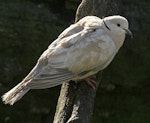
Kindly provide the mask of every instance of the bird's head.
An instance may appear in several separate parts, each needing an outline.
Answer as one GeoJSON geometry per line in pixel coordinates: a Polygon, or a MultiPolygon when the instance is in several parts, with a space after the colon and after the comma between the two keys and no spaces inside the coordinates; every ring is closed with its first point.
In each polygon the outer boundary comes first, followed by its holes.
{"type": "Polygon", "coordinates": [[[132,33],[129,29],[129,24],[126,18],[123,17],[118,15],[114,15],[116,16],[111,16],[103,18],[103,22],[105,26],[108,30],[109,31],[114,33],[118,35],[124,35],[124,37],[126,33],[127,34],[131,36],[132,38],[132,33]]]}

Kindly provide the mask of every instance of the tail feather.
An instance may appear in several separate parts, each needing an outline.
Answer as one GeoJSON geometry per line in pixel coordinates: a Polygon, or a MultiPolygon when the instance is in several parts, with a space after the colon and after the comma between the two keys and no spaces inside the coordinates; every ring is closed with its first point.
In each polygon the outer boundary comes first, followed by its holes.
{"type": "Polygon", "coordinates": [[[26,85],[26,84],[22,82],[23,83],[20,83],[9,91],[2,96],[2,99],[5,104],[9,104],[12,105],[24,96],[24,94],[25,94],[30,90],[26,85]]]}

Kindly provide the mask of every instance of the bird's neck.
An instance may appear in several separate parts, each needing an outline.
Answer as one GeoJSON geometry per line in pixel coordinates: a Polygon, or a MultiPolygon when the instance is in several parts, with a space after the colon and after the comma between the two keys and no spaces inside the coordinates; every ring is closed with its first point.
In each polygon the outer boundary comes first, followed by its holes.
{"type": "Polygon", "coordinates": [[[125,34],[123,33],[118,32],[120,33],[116,32],[115,32],[106,28],[107,27],[103,24],[105,23],[102,23],[103,28],[106,32],[112,39],[114,41],[116,48],[116,53],[118,51],[123,44],[125,39],[125,34]]]}
{"type": "Polygon", "coordinates": [[[117,52],[123,44],[125,39],[125,35],[124,34],[120,35],[115,35],[115,37],[113,33],[112,36],[111,36],[113,41],[114,41],[116,48],[117,52]]]}

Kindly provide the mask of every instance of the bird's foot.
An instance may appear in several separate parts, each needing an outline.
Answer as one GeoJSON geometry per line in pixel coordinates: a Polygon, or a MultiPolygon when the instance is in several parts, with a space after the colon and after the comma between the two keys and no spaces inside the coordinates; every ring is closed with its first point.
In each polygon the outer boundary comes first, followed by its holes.
{"type": "Polygon", "coordinates": [[[97,82],[95,81],[96,77],[97,76],[92,76],[88,77],[84,79],[89,86],[95,90],[97,86],[97,82]]]}

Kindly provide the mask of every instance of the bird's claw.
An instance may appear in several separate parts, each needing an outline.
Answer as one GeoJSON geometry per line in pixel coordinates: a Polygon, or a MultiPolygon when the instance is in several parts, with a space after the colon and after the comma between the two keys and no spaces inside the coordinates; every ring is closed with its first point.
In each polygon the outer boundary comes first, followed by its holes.
{"type": "Polygon", "coordinates": [[[86,78],[85,79],[86,83],[92,88],[95,90],[97,86],[97,82],[95,80],[96,77],[94,76],[86,78]]]}

